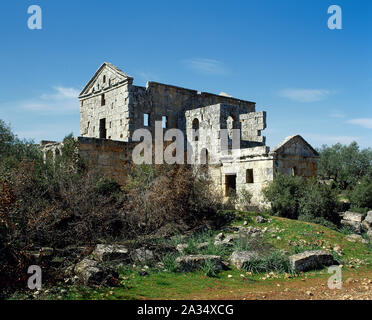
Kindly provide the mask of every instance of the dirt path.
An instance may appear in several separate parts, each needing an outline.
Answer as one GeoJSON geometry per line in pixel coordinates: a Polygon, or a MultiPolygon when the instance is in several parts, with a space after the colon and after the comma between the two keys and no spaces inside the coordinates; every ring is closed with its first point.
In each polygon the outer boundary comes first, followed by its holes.
{"type": "Polygon", "coordinates": [[[293,279],[287,282],[279,281],[273,281],[268,285],[261,285],[253,287],[240,289],[232,291],[227,291],[211,289],[185,297],[185,299],[206,299],[251,300],[372,300],[372,270],[364,271],[349,271],[343,275],[342,289],[329,289],[327,283],[329,277],[320,277],[309,279],[301,278],[293,279]]]}

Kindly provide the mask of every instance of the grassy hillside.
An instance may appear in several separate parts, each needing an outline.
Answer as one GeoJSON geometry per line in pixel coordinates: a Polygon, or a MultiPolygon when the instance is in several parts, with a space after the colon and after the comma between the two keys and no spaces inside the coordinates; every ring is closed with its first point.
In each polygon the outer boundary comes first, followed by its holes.
{"type": "MultiPolygon", "coordinates": [[[[329,275],[326,269],[296,274],[270,272],[258,273],[252,273],[238,270],[230,266],[230,270],[222,271],[213,276],[206,276],[206,270],[189,273],[171,272],[172,261],[168,261],[167,265],[161,269],[157,265],[142,266],[129,266],[119,269],[121,282],[120,287],[110,288],[91,288],[76,286],[53,288],[42,292],[39,298],[44,299],[213,299],[234,298],[241,299],[247,295],[271,289],[286,290],[292,286],[302,285],[306,287],[305,281],[319,281],[322,287],[326,286],[329,275]],[[139,274],[140,270],[148,272],[144,277],[139,274]]],[[[344,278],[351,275],[355,278],[357,274],[370,275],[372,258],[371,244],[364,244],[360,242],[351,242],[346,239],[347,235],[316,224],[265,215],[260,214],[265,217],[268,221],[264,223],[255,223],[255,217],[259,214],[251,212],[237,212],[238,218],[230,223],[230,227],[239,226],[251,226],[262,229],[268,229],[273,232],[265,232],[263,237],[265,242],[273,248],[287,251],[287,254],[293,254],[309,250],[321,249],[331,251],[338,262],[343,265],[343,272],[344,278]]],[[[232,250],[238,249],[239,243],[229,250],[216,248],[213,244],[214,238],[219,231],[209,233],[181,240],[181,239],[172,240],[174,245],[181,242],[189,244],[191,254],[198,244],[209,240],[209,245],[198,251],[205,254],[220,254],[226,261],[232,250]]]]}

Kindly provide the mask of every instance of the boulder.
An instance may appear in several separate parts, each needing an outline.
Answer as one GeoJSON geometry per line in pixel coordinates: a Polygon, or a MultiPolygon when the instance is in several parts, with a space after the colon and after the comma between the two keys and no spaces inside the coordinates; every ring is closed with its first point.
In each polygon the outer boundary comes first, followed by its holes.
{"type": "Polygon", "coordinates": [[[221,233],[217,234],[215,238],[216,241],[222,241],[224,237],[224,235],[221,231],[221,233]]]}
{"type": "Polygon", "coordinates": [[[181,253],[182,255],[187,247],[188,249],[188,244],[178,244],[176,247],[177,251],[181,253]]]}
{"type": "Polygon", "coordinates": [[[188,255],[186,256],[181,256],[176,259],[177,268],[181,271],[188,272],[190,272],[199,269],[207,262],[211,262],[215,265],[217,269],[223,269],[223,265],[222,260],[220,256],[212,255],[188,255]]]}
{"type": "Polygon", "coordinates": [[[255,219],[256,223],[263,223],[267,222],[267,220],[261,216],[257,216],[255,219]]]}
{"type": "Polygon", "coordinates": [[[357,234],[353,234],[346,236],[346,240],[351,241],[349,242],[354,242],[358,241],[363,243],[366,244],[368,243],[368,241],[364,239],[361,235],[357,234]]]}
{"type": "Polygon", "coordinates": [[[350,211],[346,211],[343,216],[343,220],[346,220],[353,221],[361,223],[365,217],[367,215],[365,214],[352,212],[350,211]]]}
{"type": "Polygon", "coordinates": [[[372,230],[369,230],[367,233],[367,235],[371,242],[372,240],[372,230]]]}
{"type": "Polygon", "coordinates": [[[154,255],[152,251],[145,248],[138,248],[133,252],[132,257],[133,261],[138,262],[142,262],[140,263],[151,261],[155,260],[154,259],[154,255]]]}
{"type": "Polygon", "coordinates": [[[362,227],[362,223],[360,222],[350,220],[346,220],[345,219],[341,220],[341,224],[349,228],[353,231],[357,233],[361,233],[362,227]]]}
{"type": "Polygon", "coordinates": [[[293,271],[298,272],[312,270],[320,268],[324,266],[329,266],[335,263],[332,254],[325,251],[319,250],[312,251],[306,251],[302,253],[296,254],[289,257],[289,260],[293,271]]]}
{"type": "Polygon", "coordinates": [[[239,270],[243,268],[245,264],[252,260],[253,258],[257,257],[257,253],[250,251],[234,251],[231,256],[230,259],[230,263],[235,266],[239,270]]]}
{"type": "Polygon", "coordinates": [[[102,262],[128,263],[130,262],[130,258],[129,251],[125,246],[119,245],[112,245],[98,244],[92,253],[92,258],[97,261],[102,262]]]}
{"type": "Polygon", "coordinates": [[[362,223],[362,228],[365,232],[366,231],[372,230],[372,211],[370,211],[368,212],[366,217],[362,223]]]}
{"type": "Polygon", "coordinates": [[[86,258],[81,261],[75,265],[74,269],[74,273],[83,284],[87,285],[94,284],[98,285],[100,284],[107,283],[111,285],[118,281],[118,273],[111,268],[100,265],[98,261],[93,260],[86,258]]]}

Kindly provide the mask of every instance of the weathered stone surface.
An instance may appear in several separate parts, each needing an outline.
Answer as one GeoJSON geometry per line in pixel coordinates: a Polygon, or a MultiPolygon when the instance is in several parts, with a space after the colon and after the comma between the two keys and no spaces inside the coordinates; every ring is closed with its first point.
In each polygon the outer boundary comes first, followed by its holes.
{"type": "Polygon", "coordinates": [[[203,266],[203,264],[207,261],[212,263],[219,269],[223,269],[223,267],[222,260],[220,256],[212,255],[189,255],[185,256],[181,256],[176,259],[176,263],[178,268],[180,271],[189,272],[196,270],[203,266]]]}
{"type": "Polygon", "coordinates": [[[367,215],[362,223],[362,228],[365,232],[366,231],[372,230],[372,211],[369,211],[367,214],[367,215]]]}
{"type": "Polygon", "coordinates": [[[352,212],[350,211],[346,211],[343,216],[343,219],[346,220],[353,221],[361,223],[365,217],[367,215],[365,214],[352,212]]]}
{"type": "Polygon", "coordinates": [[[370,241],[372,241],[372,230],[369,230],[367,233],[368,238],[369,236],[370,241]]]}
{"type": "Polygon", "coordinates": [[[133,261],[138,262],[142,262],[140,263],[152,261],[154,260],[154,254],[152,251],[145,248],[139,248],[133,251],[132,257],[133,261]]]}
{"type": "Polygon", "coordinates": [[[81,261],[75,265],[74,271],[79,280],[86,285],[91,284],[101,284],[107,282],[111,284],[113,279],[118,280],[118,273],[114,270],[108,267],[104,267],[98,263],[100,262],[86,258],[81,261]]]}
{"type": "Polygon", "coordinates": [[[354,242],[358,241],[363,243],[366,244],[368,243],[368,241],[364,239],[363,238],[361,235],[357,234],[354,234],[346,236],[346,240],[351,241],[349,242],[354,242]]]}
{"type": "Polygon", "coordinates": [[[250,261],[254,258],[257,257],[257,253],[252,251],[234,251],[231,256],[230,259],[230,263],[235,266],[239,270],[243,268],[246,263],[250,261]]]}
{"type": "Polygon", "coordinates": [[[181,253],[182,255],[187,247],[188,249],[188,244],[178,244],[176,247],[177,251],[181,253]]]}
{"type": "Polygon", "coordinates": [[[292,269],[296,272],[300,272],[305,271],[317,269],[323,266],[328,266],[333,264],[334,262],[333,256],[329,253],[325,251],[319,250],[315,250],[313,251],[308,251],[290,256],[289,258],[292,269]]]}
{"type": "Polygon", "coordinates": [[[92,253],[92,258],[97,261],[102,262],[110,262],[125,263],[130,261],[130,258],[129,251],[125,246],[119,245],[114,245],[98,244],[95,249],[92,253]]]}
{"type": "Polygon", "coordinates": [[[267,222],[267,220],[261,216],[257,216],[255,219],[256,222],[259,223],[263,223],[267,222]]]}

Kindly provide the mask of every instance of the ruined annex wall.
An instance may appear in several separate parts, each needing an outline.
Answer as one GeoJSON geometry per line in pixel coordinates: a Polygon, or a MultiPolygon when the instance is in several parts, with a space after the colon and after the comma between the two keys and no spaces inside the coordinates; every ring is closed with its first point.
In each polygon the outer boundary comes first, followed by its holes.
{"type": "Polygon", "coordinates": [[[220,183],[226,195],[226,190],[228,182],[226,176],[229,175],[236,175],[236,189],[238,196],[243,190],[247,190],[252,195],[251,204],[260,208],[265,208],[269,205],[264,200],[262,192],[265,187],[274,179],[274,160],[271,156],[264,155],[255,157],[238,162],[223,163],[221,170],[221,181],[220,183]],[[253,173],[253,183],[250,183],[248,179],[248,169],[251,169],[253,173]]]}
{"type": "Polygon", "coordinates": [[[77,147],[79,156],[83,159],[88,166],[99,174],[113,179],[122,185],[126,182],[132,163],[132,151],[135,145],[136,144],[131,143],[101,139],[78,137],[77,139],[77,147]]]}
{"type": "Polygon", "coordinates": [[[317,171],[317,163],[319,156],[317,153],[300,135],[285,138],[284,142],[273,150],[272,154],[275,158],[274,169],[278,172],[284,174],[288,174],[298,176],[308,177],[312,177],[316,175],[317,171]]]}
{"type": "Polygon", "coordinates": [[[305,177],[314,177],[317,172],[317,164],[318,158],[312,157],[306,157],[299,155],[282,154],[284,155],[278,155],[276,161],[275,159],[274,167],[276,171],[282,174],[286,174],[305,177]]]}

